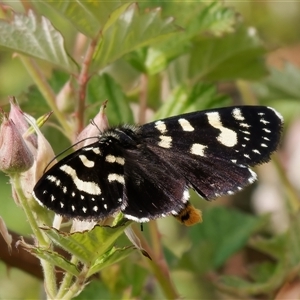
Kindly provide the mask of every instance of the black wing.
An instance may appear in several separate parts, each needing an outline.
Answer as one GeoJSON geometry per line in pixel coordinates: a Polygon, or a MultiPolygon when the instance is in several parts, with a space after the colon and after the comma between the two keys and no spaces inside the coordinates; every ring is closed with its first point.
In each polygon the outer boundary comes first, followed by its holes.
{"type": "Polygon", "coordinates": [[[111,143],[103,144],[97,142],[80,149],[61,160],[45,173],[39,180],[34,188],[33,195],[38,202],[57,213],[69,217],[81,219],[102,219],[107,217],[120,210],[123,203],[124,173],[124,164],[122,150],[111,143]]]}
{"type": "Polygon", "coordinates": [[[184,208],[189,196],[185,179],[171,166],[160,157],[154,153],[145,145],[140,145],[137,149],[124,151],[124,155],[126,162],[124,169],[125,175],[125,181],[124,198],[126,205],[122,210],[126,217],[133,220],[141,222],[146,222],[153,219],[171,214],[176,215],[184,208]]]}
{"type": "Polygon", "coordinates": [[[156,155],[173,167],[187,181],[187,185],[191,187],[206,199],[212,199],[224,194],[231,194],[241,189],[255,180],[257,175],[249,167],[268,161],[278,145],[283,122],[282,118],[273,108],[257,106],[241,106],[224,108],[191,113],[165,119],[146,124],[141,127],[140,135],[143,140],[156,155]]]}

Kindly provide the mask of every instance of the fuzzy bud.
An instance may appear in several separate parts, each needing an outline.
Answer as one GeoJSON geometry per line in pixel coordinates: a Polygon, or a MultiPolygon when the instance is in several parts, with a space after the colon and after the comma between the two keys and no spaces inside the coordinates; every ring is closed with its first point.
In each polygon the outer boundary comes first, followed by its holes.
{"type": "MultiPolygon", "coordinates": [[[[12,120],[18,129],[19,133],[23,135],[29,129],[29,125],[28,122],[25,117],[23,112],[20,108],[15,97],[10,97],[10,103],[11,107],[10,108],[9,119],[12,120]]],[[[36,149],[37,145],[37,136],[34,134],[27,135],[29,136],[24,137],[26,141],[29,141],[36,149]]]]}
{"type": "Polygon", "coordinates": [[[109,125],[107,117],[105,113],[105,110],[107,102],[106,100],[101,106],[99,111],[97,115],[94,117],[93,121],[88,124],[81,132],[78,136],[77,135],[76,141],[83,141],[76,145],[77,149],[88,145],[97,141],[96,139],[99,135],[103,131],[109,127],[109,125]],[[92,138],[90,139],[86,139],[88,138],[92,138]]]}
{"type": "Polygon", "coordinates": [[[14,122],[7,117],[4,113],[2,113],[3,121],[0,127],[0,170],[6,173],[10,173],[23,172],[29,169],[33,165],[34,161],[34,157],[22,136],[18,130],[14,122]]]}

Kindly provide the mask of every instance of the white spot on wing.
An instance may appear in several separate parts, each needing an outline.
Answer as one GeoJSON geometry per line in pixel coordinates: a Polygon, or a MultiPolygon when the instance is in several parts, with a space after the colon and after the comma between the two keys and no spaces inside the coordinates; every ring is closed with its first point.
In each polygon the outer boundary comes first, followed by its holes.
{"type": "Polygon", "coordinates": [[[202,156],[205,156],[205,149],[208,147],[206,146],[198,143],[194,143],[196,144],[193,144],[190,150],[191,154],[202,156]]]}
{"type": "Polygon", "coordinates": [[[96,213],[98,210],[98,206],[94,206],[93,209],[96,213]]]}
{"type": "Polygon", "coordinates": [[[257,177],[256,173],[249,168],[248,169],[251,174],[251,177],[249,177],[248,182],[251,184],[256,181],[257,177]]]}
{"type": "Polygon", "coordinates": [[[189,200],[190,196],[189,191],[187,188],[186,190],[184,190],[182,199],[183,203],[185,203],[189,200]]]}
{"type": "Polygon", "coordinates": [[[191,125],[189,121],[183,118],[180,118],[178,121],[184,131],[190,131],[188,132],[194,131],[194,127],[191,125]]]}
{"type": "Polygon", "coordinates": [[[123,215],[128,219],[132,220],[136,222],[144,223],[145,222],[149,222],[150,220],[150,219],[145,217],[143,218],[137,218],[137,217],[126,214],[123,215]]]}
{"type": "Polygon", "coordinates": [[[242,127],[246,128],[250,128],[252,126],[246,123],[240,123],[239,125],[242,127]]]}
{"type": "Polygon", "coordinates": [[[101,155],[101,152],[99,148],[97,147],[95,148],[91,148],[92,151],[96,154],[101,155]]]}
{"type": "Polygon", "coordinates": [[[161,140],[158,143],[159,146],[163,148],[171,148],[172,138],[170,136],[166,136],[162,135],[160,137],[161,140]]]}
{"type": "Polygon", "coordinates": [[[244,116],[242,114],[241,110],[239,108],[235,108],[234,110],[233,108],[232,114],[235,119],[239,121],[241,121],[245,120],[244,116]]]}
{"type": "Polygon", "coordinates": [[[49,175],[46,177],[49,181],[53,182],[58,186],[60,186],[61,182],[61,181],[54,176],[53,175],[49,175]]]}
{"type": "Polygon", "coordinates": [[[75,206],[73,204],[71,207],[72,211],[75,211],[75,206]]]}
{"type": "Polygon", "coordinates": [[[161,132],[159,133],[165,134],[167,131],[166,125],[163,121],[159,120],[155,122],[155,128],[159,130],[161,132]]]}
{"type": "Polygon", "coordinates": [[[109,162],[110,163],[117,163],[121,165],[124,165],[125,163],[125,159],[121,157],[117,157],[113,155],[108,155],[105,157],[105,161],[109,162]]]}
{"type": "Polygon", "coordinates": [[[71,167],[67,165],[63,165],[60,167],[60,171],[61,170],[71,177],[78,190],[85,192],[88,194],[96,195],[100,195],[101,194],[101,190],[98,184],[94,182],[88,181],[84,181],[78,178],[76,171],[71,167]]]}
{"type": "Polygon", "coordinates": [[[87,208],[85,207],[83,207],[82,210],[85,214],[87,210],[87,208]]]}
{"type": "Polygon", "coordinates": [[[261,120],[260,118],[260,122],[266,125],[266,124],[270,123],[270,122],[262,118],[261,120]]]}
{"type": "Polygon", "coordinates": [[[121,175],[114,173],[112,173],[108,175],[108,180],[109,182],[116,181],[124,185],[125,184],[125,180],[123,175],[121,175]]]}
{"type": "Polygon", "coordinates": [[[84,166],[88,168],[93,168],[95,165],[94,161],[89,160],[85,155],[79,155],[79,157],[84,166]]]}
{"type": "Polygon", "coordinates": [[[210,112],[206,114],[208,118],[208,121],[210,125],[220,130],[220,133],[217,139],[221,144],[228,147],[232,147],[236,145],[238,143],[237,138],[237,133],[234,131],[228,128],[224,127],[222,123],[220,118],[220,114],[217,112],[210,112]]]}

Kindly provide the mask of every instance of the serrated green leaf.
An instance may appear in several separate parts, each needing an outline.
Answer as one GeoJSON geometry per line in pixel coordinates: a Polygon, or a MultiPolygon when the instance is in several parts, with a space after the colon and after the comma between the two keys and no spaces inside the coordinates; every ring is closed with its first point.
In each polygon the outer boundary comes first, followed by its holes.
{"type": "Polygon", "coordinates": [[[242,79],[257,79],[267,74],[267,71],[263,63],[263,56],[265,52],[256,34],[249,29],[241,28],[234,33],[220,38],[209,38],[200,41],[195,44],[192,50],[189,65],[189,76],[195,80],[225,80],[241,78],[242,79]]]}
{"type": "Polygon", "coordinates": [[[67,1],[63,0],[59,1],[50,1],[46,1],[46,3],[53,8],[67,19],[81,32],[93,39],[100,31],[108,21],[112,22],[111,16],[114,11],[118,10],[118,14],[115,13],[115,17],[122,13],[131,3],[126,3],[122,5],[122,1],[67,1]]]}
{"type": "MultiPolygon", "coordinates": [[[[115,22],[106,24],[102,34],[102,39],[98,45],[94,56],[94,60],[91,68],[95,70],[101,69],[124,55],[140,47],[156,43],[170,35],[178,31],[177,27],[173,25],[173,19],[169,18],[163,20],[160,15],[160,10],[156,9],[145,13],[140,13],[135,3],[128,7],[128,9],[117,18],[115,22]]],[[[115,18],[113,11],[111,18],[115,18]]]]}
{"type": "MultiPolygon", "coordinates": [[[[175,18],[177,24],[184,29],[185,34],[190,38],[194,37],[196,35],[205,34],[209,33],[213,35],[220,35],[233,30],[233,27],[237,20],[235,12],[231,7],[226,7],[221,1],[203,1],[200,0],[187,3],[185,1],[179,2],[170,1],[160,2],[159,4],[162,9],[163,16],[171,16],[175,18]]],[[[157,6],[157,3],[144,2],[146,3],[140,3],[141,8],[144,9],[157,6]]]]}
{"type": "Polygon", "coordinates": [[[33,248],[32,247],[31,252],[39,258],[47,261],[53,265],[57,266],[71,274],[75,276],[78,276],[80,272],[79,272],[78,268],[64,257],[57,253],[53,251],[43,249],[39,248],[33,248]]]}
{"type": "Polygon", "coordinates": [[[131,246],[130,247],[120,248],[113,247],[107,252],[100,257],[96,259],[94,263],[90,268],[87,276],[89,277],[90,276],[109,266],[118,262],[124,259],[125,258],[134,251],[135,247],[131,246]]]}
{"type": "Polygon", "coordinates": [[[176,88],[169,97],[166,101],[155,114],[154,119],[159,119],[167,117],[184,113],[206,109],[215,107],[224,106],[230,103],[230,100],[227,96],[217,95],[216,87],[214,85],[205,83],[197,83],[190,91],[186,86],[182,85],[176,88]]]}
{"type": "Polygon", "coordinates": [[[78,232],[69,234],[67,233],[61,232],[53,228],[43,228],[45,232],[54,243],[58,245],[65,250],[79,258],[83,262],[89,265],[93,264],[95,260],[106,252],[123,232],[126,227],[129,223],[126,225],[115,227],[109,227],[107,226],[103,227],[96,225],[92,230],[84,232],[78,232]]]}
{"type": "MultiPolygon", "coordinates": [[[[106,74],[101,75],[103,76],[93,76],[89,83],[87,93],[87,100],[89,104],[101,103],[106,100],[108,100],[106,111],[111,125],[118,125],[121,123],[133,123],[133,114],[130,107],[129,103],[124,94],[120,86],[115,82],[113,78],[106,74]]],[[[90,115],[88,114],[89,119],[93,118],[94,111],[92,111],[90,115]]]]}
{"type": "Polygon", "coordinates": [[[193,38],[205,37],[208,33],[212,36],[219,36],[225,33],[231,32],[236,21],[235,13],[233,9],[226,7],[224,7],[222,3],[218,2],[207,3],[202,1],[198,1],[187,4],[175,2],[161,3],[163,15],[174,16],[177,25],[181,26],[182,30],[176,34],[169,37],[160,43],[152,47],[152,51],[149,51],[145,64],[148,74],[154,74],[164,69],[166,64],[181,54],[188,51],[191,47],[193,38]]]}
{"type": "Polygon", "coordinates": [[[76,73],[77,69],[77,66],[67,53],[64,47],[64,41],[62,36],[45,17],[41,17],[40,20],[36,17],[32,11],[28,11],[28,15],[19,14],[15,14],[13,19],[9,22],[4,20],[0,20],[0,46],[7,48],[14,52],[17,52],[46,61],[50,63],[66,70],[70,73],[76,73]]]}

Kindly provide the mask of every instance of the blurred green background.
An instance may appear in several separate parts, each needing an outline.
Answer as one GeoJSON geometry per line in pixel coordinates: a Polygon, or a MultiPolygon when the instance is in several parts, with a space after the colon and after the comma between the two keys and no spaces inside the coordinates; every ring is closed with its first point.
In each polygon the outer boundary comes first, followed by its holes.
{"type": "MultiPolygon", "coordinates": [[[[165,52],[169,55],[164,62],[158,61],[157,48],[164,53],[165,45],[152,49],[142,46],[97,71],[102,77],[91,79],[87,95],[89,99],[85,117],[86,122],[96,114],[100,104],[108,97],[109,101],[107,113],[111,123],[147,121],[190,110],[237,104],[265,104],[275,107],[285,118],[284,139],[275,163],[258,167],[259,183],[232,197],[226,197],[210,203],[205,202],[192,193],[192,203],[204,213],[204,223],[190,228],[184,227],[171,217],[157,221],[172,280],[179,294],[185,299],[232,299],[233,295],[242,299],[292,298],[288,292],[299,291],[300,284],[297,267],[293,279],[293,288],[286,287],[291,264],[298,267],[300,255],[297,250],[300,245],[296,237],[298,231],[297,214],[289,210],[289,197],[299,197],[298,160],[297,151],[300,141],[298,128],[300,107],[299,69],[300,63],[300,2],[221,1],[227,9],[221,14],[215,20],[224,18],[223,27],[211,30],[214,24],[209,24],[207,31],[200,28],[201,39],[196,34],[184,44],[180,40],[165,52]],[[224,52],[234,50],[235,42],[238,54],[224,62],[216,60],[224,52]],[[147,75],[147,104],[141,101],[140,92],[143,88],[141,77],[147,75]],[[287,250],[280,248],[280,240],[284,242],[294,254],[288,253],[294,259],[293,263],[282,260],[287,250]],[[258,232],[264,237],[272,238],[272,245],[256,243],[253,237],[258,232]],[[245,49],[240,49],[246,31],[257,36],[250,46],[245,42],[245,49]],[[252,285],[227,277],[217,284],[217,279],[223,275],[233,275],[256,283],[252,285]],[[170,83],[169,90],[165,91],[161,88],[161,82],[167,77],[170,83]],[[224,25],[226,20],[234,20],[232,25],[224,25]],[[187,54],[192,62],[187,70],[187,54]],[[139,109],[144,105],[143,116],[139,115],[139,109]],[[284,236],[288,229],[291,240],[284,236]],[[230,33],[230,28],[241,35],[230,33]],[[185,104],[176,106],[183,99],[185,104]],[[218,40],[217,30],[221,32],[218,40]],[[210,50],[212,43],[216,48],[210,50]]],[[[164,299],[165,295],[145,266],[145,259],[138,252],[102,273],[99,280],[93,281],[80,299],[116,299],[120,297],[134,299],[164,299]]],[[[0,105],[5,111],[9,111],[8,95],[17,96],[23,110],[37,117],[50,110],[21,60],[1,42],[0,55],[0,105]]],[[[15,268],[10,268],[0,261],[0,299],[43,299],[42,282],[15,268]]],[[[8,228],[22,235],[30,235],[31,231],[22,211],[13,201],[8,177],[0,172],[1,205],[0,214],[8,228]]],[[[73,25],[65,20],[63,16],[42,3],[31,3],[36,13],[49,19],[65,38],[65,48],[74,55],[79,38],[73,25]]],[[[155,1],[139,3],[141,12],[161,5],[163,18],[175,16],[174,24],[184,31],[189,23],[186,6],[201,7],[202,2],[170,3],[155,1]]],[[[69,77],[68,73],[42,60],[38,60],[38,65],[57,94],[69,77]]],[[[62,133],[50,124],[43,131],[57,154],[73,142],[64,137],[62,133]]],[[[29,7],[22,1],[0,1],[3,19],[8,5],[16,12],[23,12],[29,7]]],[[[147,239],[153,241],[152,228],[145,223],[143,233],[147,239]]],[[[207,13],[203,8],[203,16],[207,13]]]]}

